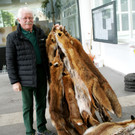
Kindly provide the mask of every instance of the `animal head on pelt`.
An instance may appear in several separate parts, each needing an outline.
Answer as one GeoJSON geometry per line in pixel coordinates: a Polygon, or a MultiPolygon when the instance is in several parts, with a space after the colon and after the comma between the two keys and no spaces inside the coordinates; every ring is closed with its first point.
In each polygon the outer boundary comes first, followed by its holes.
{"type": "Polygon", "coordinates": [[[52,30],[49,34],[47,39],[46,40],[46,49],[48,56],[49,62],[52,62],[56,54],[55,55],[56,48],[57,50],[57,45],[55,37],[53,32],[52,30]]]}
{"type": "Polygon", "coordinates": [[[59,45],[59,46],[62,50],[63,53],[66,54],[66,51],[71,48],[72,48],[73,43],[68,36],[66,36],[64,32],[60,30],[56,30],[55,33],[56,41],[59,45]],[[66,48],[67,48],[67,49],[66,50],[66,48]]]}
{"type": "MultiPolygon", "coordinates": [[[[53,26],[51,32],[49,34],[47,39],[46,40],[46,49],[49,61],[50,64],[53,60],[56,54],[56,50],[58,47],[55,36],[54,34],[56,30],[57,30],[55,26],[53,26]]],[[[71,37],[67,32],[65,28],[63,29],[61,26],[59,29],[62,33],[63,31],[63,35],[64,33],[68,38],[71,37]]]]}
{"type": "Polygon", "coordinates": [[[63,66],[63,64],[60,58],[58,50],[56,50],[56,55],[53,60],[50,64],[50,70],[51,76],[51,80],[52,82],[54,77],[55,78],[54,81],[56,81],[56,77],[58,81],[59,80],[62,78],[63,66]]]}

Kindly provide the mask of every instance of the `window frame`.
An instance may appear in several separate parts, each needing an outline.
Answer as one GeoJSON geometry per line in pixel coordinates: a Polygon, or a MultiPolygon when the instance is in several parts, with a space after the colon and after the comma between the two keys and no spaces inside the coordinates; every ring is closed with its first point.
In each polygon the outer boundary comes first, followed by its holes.
{"type": "MultiPolygon", "coordinates": [[[[132,0],[127,0],[128,4],[128,11],[121,11],[121,0],[115,0],[116,1],[116,13],[117,17],[119,14],[119,30],[117,27],[118,42],[121,43],[126,43],[133,39],[135,36],[135,29],[133,29],[133,13],[135,13],[135,10],[132,10],[132,0]],[[128,21],[129,27],[128,25],[129,29],[127,30],[122,30],[122,14],[128,14],[128,21]]],[[[106,3],[103,3],[103,0],[102,0],[100,2],[99,0],[98,6],[100,6],[106,3]]],[[[94,0],[93,5],[95,9],[95,5],[97,6],[96,0],[94,0]]],[[[113,0],[111,0],[111,1],[115,1],[113,0]]],[[[117,26],[118,28],[118,23],[117,26]]],[[[118,20],[118,17],[117,18],[118,20]]]]}

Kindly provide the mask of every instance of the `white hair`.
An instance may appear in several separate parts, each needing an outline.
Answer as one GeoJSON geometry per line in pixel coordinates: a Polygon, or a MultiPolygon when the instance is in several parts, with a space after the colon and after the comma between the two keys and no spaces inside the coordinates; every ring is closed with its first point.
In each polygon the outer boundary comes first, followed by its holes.
{"type": "Polygon", "coordinates": [[[26,7],[23,7],[19,9],[18,12],[17,18],[21,18],[22,16],[22,14],[23,12],[32,13],[33,16],[33,12],[30,8],[26,7]]]}

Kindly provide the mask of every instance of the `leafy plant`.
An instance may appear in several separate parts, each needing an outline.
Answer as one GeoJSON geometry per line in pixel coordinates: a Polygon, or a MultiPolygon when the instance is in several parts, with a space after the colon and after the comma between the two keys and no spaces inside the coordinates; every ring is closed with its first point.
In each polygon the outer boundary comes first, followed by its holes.
{"type": "Polygon", "coordinates": [[[14,26],[15,24],[15,20],[13,14],[12,14],[7,11],[0,10],[2,11],[1,12],[3,23],[3,27],[14,26]]]}
{"type": "Polygon", "coordinates": [[[45,0],[43,1],[41,6],[42,10],[46,16],[50,19],[52,19],[53,24],[55,24],[57,18],[58,20],[59,17],[61,12],[61,8],[62,4],[61,5],[61,0],[45,0]]]}

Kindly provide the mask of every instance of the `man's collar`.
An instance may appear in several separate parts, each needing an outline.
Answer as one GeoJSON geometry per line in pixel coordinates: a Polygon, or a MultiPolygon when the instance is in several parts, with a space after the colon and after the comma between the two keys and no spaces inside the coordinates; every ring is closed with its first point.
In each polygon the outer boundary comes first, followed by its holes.
{"type": "Polygon", "coordinates": [[[24,30],[21,26],[21,30],[23,34],[27,34],[34,33],[34,29],[32,29],[32,32],[24,30]]]}

